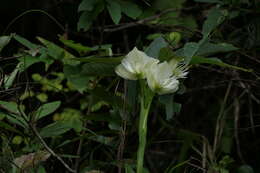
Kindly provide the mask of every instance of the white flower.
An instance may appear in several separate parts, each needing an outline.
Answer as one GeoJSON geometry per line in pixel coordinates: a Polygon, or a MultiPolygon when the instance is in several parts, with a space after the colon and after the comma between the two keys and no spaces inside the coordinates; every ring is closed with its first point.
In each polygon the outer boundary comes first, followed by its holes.
{"type": "Polygon", "coordinates": [[[176,59],[171,59],[173,60],[170,60],[169,64],[171,67],[173,74],[176,78],[176,79],[185,78],[186,78],[186,77],[188,73],[187,71],[188,69],[185,65],[180,63],[180,61],[176,59]]]}
{"type": "Polygon", "coordinates": [[[148,85],[152,91],[161,95],[164,94],[173,93],[177,91],[178,90],[179,82],[173,73],[172,68],[167,62],[162,62],[164,63],[157,64],[153,63],[155,64],[150,65],[148,69],[146,71],[147,81],[148,85]]]}
{"type": "Polygon", "coordinates": [[[140,51],[135,47],[132,51],[129,52],[126,56],[121,62],[121,64],[116,67],[115,71],[117,74],[123,78],[131,80],[143,79],[146,78],[145,73],[145,69],[151,65],[151,64],[155,64],[159,63],[159,60],[153,58],[146,55],[144,52],[140,51]]]}

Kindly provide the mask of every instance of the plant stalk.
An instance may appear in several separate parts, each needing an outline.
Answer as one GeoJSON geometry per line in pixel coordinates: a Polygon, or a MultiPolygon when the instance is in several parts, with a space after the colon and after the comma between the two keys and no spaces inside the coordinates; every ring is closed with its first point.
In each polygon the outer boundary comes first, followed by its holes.
{"type": "Polygon", "coordinates": [[[140,83],[141,91],[141,98],[140,96],[141,103],[140,101],[141,107],[139,121],[139,130],[138,128],[139,136],[139,144],[137,154],[137,173],[143,173],[143,167],[145,148],[146,144],[147,128],[147,123],[150,107],[151,104],[153,99],[154,93],[148,88],[144,82],[145,81],[141,81],[140,83]]]}

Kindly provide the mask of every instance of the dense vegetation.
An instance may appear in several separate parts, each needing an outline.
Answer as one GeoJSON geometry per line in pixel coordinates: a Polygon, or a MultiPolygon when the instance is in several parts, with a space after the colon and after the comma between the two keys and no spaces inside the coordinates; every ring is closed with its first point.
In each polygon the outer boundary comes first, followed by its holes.
{"type": "Polygon", "coordinates": [[[0,30],[0,167],[0,173],[30,172],[49,173],[77,172],[82,173],[106,172],[131,173],[136,172],[137,166],[140,129],[138,125],[141,120],[139,113],[142,108],[142,88],[136,80],[126,80],[115,74],[115,69],[124,57],[135,47],[162,62],[168,62],[173,59],[183,64],[188,72],[187,78],[181,79],[178,92],[154,95],[149,112],[143,172],[160,173],[191,173],[195,172],[210,173],[252,173],[260,171],[260,140],[258,133],[260,121],[259,116],[259,85],[260,12],[260,3],[256,0],[137,0],[41,0],[37,1],[29,0],[20,1],[10,0],[0,2],[1,23],[0,30]]]}

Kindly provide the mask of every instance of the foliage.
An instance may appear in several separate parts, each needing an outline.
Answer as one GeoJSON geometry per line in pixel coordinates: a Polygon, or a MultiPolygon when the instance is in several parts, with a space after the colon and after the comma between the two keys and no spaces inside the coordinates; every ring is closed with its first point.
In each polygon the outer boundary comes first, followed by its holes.
{"type": "MultiPolygon", "coordinates": [[[[132,48],[136,47],[161,62],[173,60],[183,62],[183,66],[189,69],[188,77],[182,80],[177,93],[164,95],[155,95],[150,109],[144,162],[145,172],[155,172],[176,173],[187,172],[252,173],[260,170],[258,163],[260,159],[256,154],[260,151],[257,133],[259,97],[258,80],[258,54],[260,42],[259,17],[260,4],[256,1],[252,2],[245,0],[234,1],[230,0],[149,0],[136,1],[124,0],[82,0],[78,1],[60,1],[58,6],[46,1],[38,1],[51,9],[35,10],[30,11],[45,14],[45,19],[36,15],[37,22],[47,25],[43,27],[29,26],[30,16],[28,11],[15,13],[17,17],[7,22],[0,40],[0,125],[1,132],[0,172],[117,172],[136,173],[138,133],[139,111],[139,94],[141,89],[136,81],[122,80],[115,74],[115,68],[132,48]],[[20,22],[29,33],[17,27],[20,22]],[[51,25],[45,22],[50,19],[51,25]],[[52,28],[57,24],[59,29],[52,28]]],[[[19,7],[17,2],[7,14],[19,7]]],[[[0,2],[5,5],[12,2],[0,2]]]]}

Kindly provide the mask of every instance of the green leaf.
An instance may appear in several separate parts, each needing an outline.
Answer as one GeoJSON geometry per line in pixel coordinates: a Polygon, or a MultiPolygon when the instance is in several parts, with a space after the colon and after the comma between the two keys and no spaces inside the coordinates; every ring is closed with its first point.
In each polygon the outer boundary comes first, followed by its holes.
{"type": "Polygon", "coordinates": [[[157,58],[161,61],[167,61],[171,60],[171,59],[176,57],[176,56],[173,51],[173,50],[167,47],[165,47],[161,49],[159,54],[159,58],[157,58]]]}
{"type": "Polygon", "coordinates": [[[129,1],[120,1],[121,9],[124,14],[133,19],[135,19],[141,15],[142,11],[139,7],[139,6],[134,3],[133,3],[129,1]]]}
{"type": "Polygon", "coordinates": [[[13,38],[23,45],[29,49],[31,49],[35,50],[39,48],[39,46],[35,44],[32,43],[26,39],[18,35],[14,35],[13,38]]]}
{"type": "Polygon", "coordinates": [[[4,85],[5,89],[9,89],[12,85],[15,79],[17,74],[18,74],[19,69],[22,63],[20,63],[22,62],[18,63],[16,67],[11,74],[7,76],[8,75],[5,76],[4,81],[4,85]]]}
{"type": "Polygon", "coordinates": [[[78,12],[85,11],[92,11],[93,10],[95,5],[97,2],[97,0],[83,0],[80,4],[78,8],[78,12]]]}
{"type": "Polygon", "coordinates": [[[45,138],[48,137],[55,137],[61,135],[65,133],[71,129],[72,128],[65,123],[61,121],[57,121],[59,122],[55,122],[46,126],[41,129],[40,133],[41,137],[45,138]]]}
{"type": "Polygon", "coordinates": [[[173,95],[164,95],[159,97],[159,101],[163,104],[164,104],[166,112],[166,120],[168,120],[168,121],[172,119],[175,113],[179,113],[181,109],[181,104],[180,104],[173,102],[173,95]]]}
{"type": "Polygon", "coordinates": [[[41,43],[47,47],[47,54],[50,56],[55,59],[62,59],[64,56],[64,50],[60,47],[53,43],[40,37],[37,37],[37,38],[41,43]]]}
{"type": "Polygon", "coordinates": [[[159,97],[160,101],[160,102],[164,104],[166,111],[166,120],[168,120],[172,119],[174,114],[173,105],[173,95],[164,95],[159,97]]]}
{"type": "Polygon", "coordinates": [[[91,26],[93,21],[95,20],[99,13],[101,13],[104,9],[104,1],[97,1],[96,5],[95,3],[95,8],[91,11],[84,11],[81,15],[78,22],[77,27],[77,28],[79,32],[82,28],[85,31],[87,31],[90,27],[91,26]]]}
{"type": "Polygon", "coordinates": [[[190,62],[192,58],[196,53],[199,49],[199,44],[197,43],[191,42],[189,42],[185,44],[183,48],[183,53],[185,54],[183,54],[185,62],[187,63],[185,64],[189,64],[189,62],[190,62]]]}
{"type": "Polygon", "coordinates": [[[67,79],[73,86],[76,89],[81,93],[87,88],[87,85],[90,79],[90,77],[82,73],[82,67],[80,65],[74,66],[69,65],[65,65],[63,69],[64,73],[64,74],[67,79]]]}
{"type": "Polygon", "coordinates": [[[30,66],[38,62],[39,62],[43,61],[44,62],[41,58],[28,55],[27,55],[25,56],[24,56],[20,58],[18,58],[19,62],[21,63],[19,67],[19,72],[23,72],[25,70],[30,66]]]}
{"type": "Polygon", "coordinates": [[[73,49],[77,51],[78,53],[82,54],[82,53],[84,54],[93,50],[93,48],[86,46],[81,45],[83,44],[77,43],[76,43],[72,40],[67,40],[62,37],[59,38],[59,39],[62,43],[68,47],[73,49]]]}
{"type": "Polygon", "coordinates": [[[10,36],[1,36],[0,39],[0,53],[4,47],[9,43],[12,37],[10,36]]]}
{"type": "Polygon", "coordinates": [[[145,52],[147,55],[157,59],[159,57],[159,53],[162,47],[163,48],[168,46],[168,43],[161,37],[158,38],[156,38],[148,47],[145,51],[145,52]]]}
{"type": "Polygon", "coordinates": [[[53,102],[47,103],[39,107],[36,112],[35,119],[36,121],[52,113],[59,108],[59,107],[61,103],[60,101],[55,101],[53,102]]]}
{"type": "Polygon", "coordinates": [[[77,28],[79,32],[82,28],[83,31],[87,31],[90,27],[91,26],[93,21],[93,17],[90,12],[86,11],[84,11],[81,15],[78,22],[77,27],[77,28]]]}
{"type": "Polygon", "coordinates": [[[6,123],[2,121],[0,121],[0,125],[1,129],[5,129],[12,132],[17,133],[21,135],[23,135],[23,133],[22,133],[15,128],[6,123]]]}
{"type": "Polygon", "coordinates": [[[38,40],[47,47],[46,52],[48,55],[55,59],[63,60],[61,61],[65,64],[76,65],[80,63],[72,59],[76,57],[64,49],[51,42],[44,39],[40,37],[37,37],[38,40]]]}
{"type": "Polygon", "coordinates": [[[20,113],[18,107],[18,106],[15,102],[11,102],[1,101],[0,102],[1,107],[2,107],[7,110],[13,113],[19,114],[20,113]]]}
{"type": "Polygon", "coordinates": [[[204,37],[208,37],[209,34],[220,24],[224,21],[225,17],[226,15],[227,17],[226,11],[222,11],[221,9],[217,8],[213,8],[209,11],[208,16],[206,20],[203,25],[202,32],[202,33],[204,37]]]}
{"type": "Polygon", "coordinates": [[[252,70],[250,69],[246,69],[241,67],[235,66],[228,64],[225,63],[220,60],[221,59],[215,58],[206,58],[202,57],[194,56],[191,61],[190,63],[191,65],[200,64],[208,64],[217,65],[222,67],[226,67],[229,68],[243,71],[248,72],[252,72],[252,70]]]}
{"type": "Polygon", "coordinates": [[[201,56],[207,56],[212,55],[217,53],[221,53],[233,51],[237,50],[239,49],[231,44],[225,43],[220,43],[216,44],[207,42],[202,45],[201,46],[196,54],[196,55],[201,56]]]}
{"type": "Polygon", "coordinates": [[[119,3],[117,1],[113,0],[107,0],[108,4],[107,3],[107,8],[109,12],[110,16],[115,24],[118,24],[121,18],[121,7],[119,3]]]}

